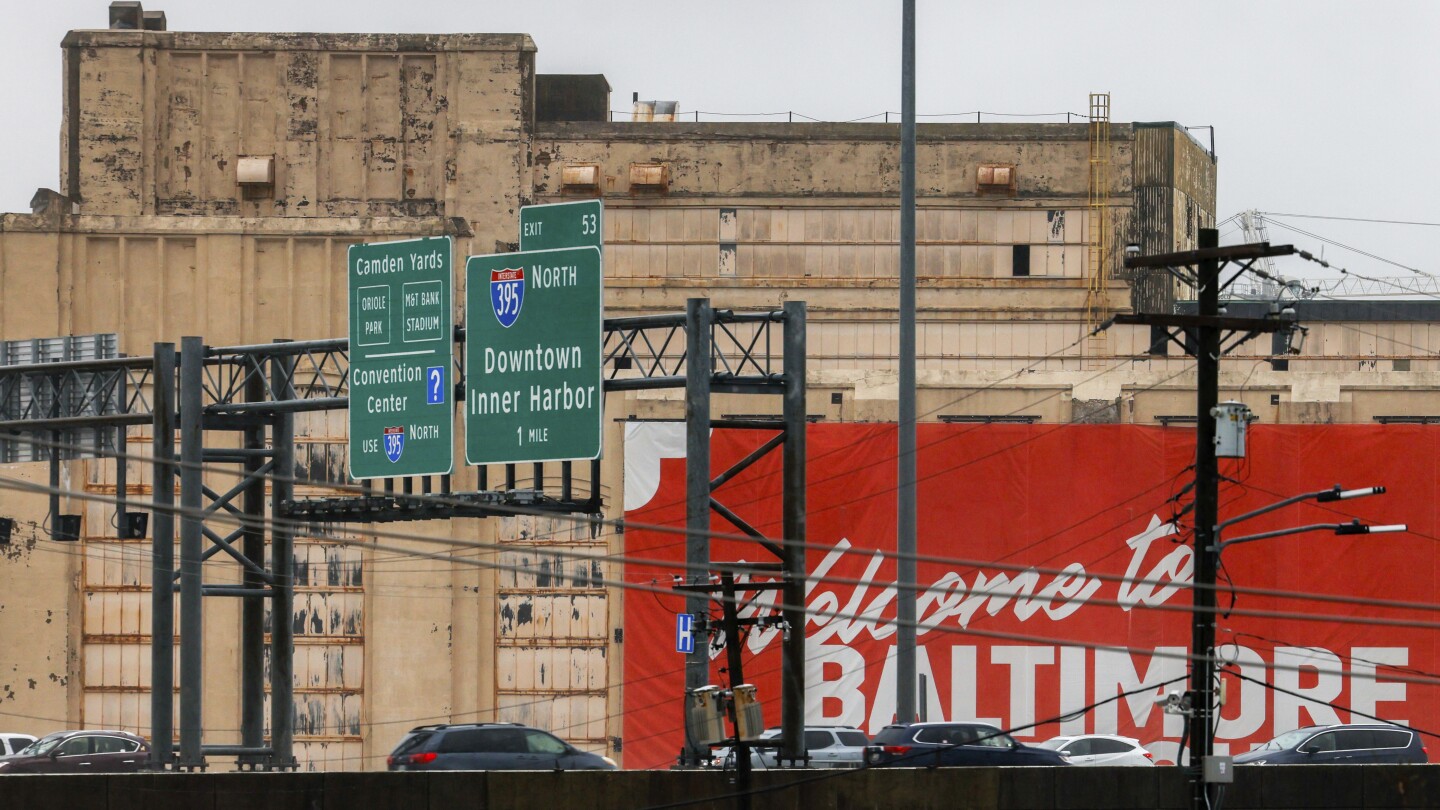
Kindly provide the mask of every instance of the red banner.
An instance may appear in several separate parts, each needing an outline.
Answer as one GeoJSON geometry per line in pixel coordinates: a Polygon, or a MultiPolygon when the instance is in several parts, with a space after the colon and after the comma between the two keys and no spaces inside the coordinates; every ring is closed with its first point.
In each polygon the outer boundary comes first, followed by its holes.
{"type": "MultiPolygon", "coordinates": [[[[1192,553],[1188,491],[1194,454],[1193,431],[1134,426],[925,424],[918,434],[919,672],[926,677],[928,719],[982,719],[1010,729],[1023,741],[1042,740],[1060,733],[1116,733],[1139,738],[1163,761],[1175,758],[1184,721],[1154,703],[1169,690],[1184,690],[1189,664],[1192,553]],[[1071,712],[1141,687],[1152,687],[1069,718],[1071,712]]],[[[1253,426],[1246,460],[1221,460],[1222,521],[1293,495],[1332,487],[1387,486],[1386,496],[1290,506],[1226,529],[1225,538],[1317,523],[1409,524],[1409,533],[1344,536],[1315,532],[1236,545],[1224,550],[1217,634],[1219,656],[1251,681],[1226,674],[1216,753],[1237,753],[1301,725],[1376,716],[1426,729],[1440,708],[1440,686],[1421,683],[1438,669],[1434,631],[1411,625],[1435,621],[1433,613],[1362,604],[1367,600],[1437,603],[1435,525],[1437,428],[1422,426],[1253,426]]],[[[894,425],[820,424],[808,428],[807,723],[856,725],[871,735],[894,718],[895,563],[896,511],[896,431],[894,425]]],[[[685,610],[682,594],[629,591],[625,599],[624,754],[627,768],[669,767],[683,745],[684,656],[676,651],[676,615],[685,610]]],[[[685,553],[684,520],[683,426],[639,422],[629,427],[626,449],[627,583],[668,589],[685,553]]],[[[721,487],[715,498],[768,537],[781,537],[781,456],[776,450],[721,487]]],[[[780,629],[753,629],[744,639],[746,681],[758,684],[768,725],[779,725],[780,629]]],[[[712,478],[768,440],[765,431],[715,431],[712,436],[712,478]]],[[[712,560],[773,562],[775,557],[755,542],[723,538],[712,543],[712,560]]],[[[741,615],[770,615],[776,591],[756,591],[741,615]]],[[[724,649],[712,648],[711,684],[726,685],[724,649]]],[[[715,515],[713,531],[737,537],[739,529],[715,515]]]]}

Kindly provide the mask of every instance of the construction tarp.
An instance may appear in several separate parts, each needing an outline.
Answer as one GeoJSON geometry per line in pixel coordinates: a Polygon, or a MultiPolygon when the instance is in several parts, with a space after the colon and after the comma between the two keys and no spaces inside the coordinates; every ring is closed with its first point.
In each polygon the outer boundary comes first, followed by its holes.
{"type": "MultiPolygon", "coordinates": [[[[1137,738],[1164,760],[1176,758],[1185,721],[1156,704],[1169,690],[1186,691],[1191,637],[1194,430],[1126,425],[921,424],[918,431],[918,670],[929,686],[923,700],[928,720],[987,720],[1028,742],[1070,733],[1116,733],[1137,738]]],[[[1340,536],[1323,530],[1231,546],[1223,550],[1216,627],[1225,701],[1216,730],[1217,753],[1245,751],[1281,732],[1312,723],[1363,721],[1366,714],[1426,729],[1440,724],[1435,612],[1385,603],[1437,604],[1436,463],[1440,426],[1256,425],[1250,429],[1247,459],[1221,459],[1221,521],[1291,496],[1332,487],[1386,486],[1384,496],[1286,507],[1226,529],[1222,539],[1311,524],[1409,524],[1408,533],[1340,536]]],[[[895,718],[897,431],[894,424],[820,424],[808,426],[806,723],[854,725],[872,735],[895,718]]],[[[668,767],[683,747],[684,656],[676,650],[676,616],[685,610],[684,595],[670,590],[686,556],[684,426],[677,423],[629,424],[626,447],[626,585],[624,659],[624,751],[627,768],[668,767]]],[[[782,463],[777,449],[719,488],[714,497],[768,537],[780,538],[782,463]]],[[[780,724],[781,628],[756,628],[743,634],[744,679],[758,686],[767,725],[780,724]]],[[[776,562],[773,554],[712,511],[712,561],[776,562]]],[[[775,435],[763,429],[712,432],[712,479],[775,435]]],[[[742,616],[771,615],[778,591],[742,591],[742,616]]],[[[723,636],[710,635],[710,683],[728,687],[723,636]]]]}

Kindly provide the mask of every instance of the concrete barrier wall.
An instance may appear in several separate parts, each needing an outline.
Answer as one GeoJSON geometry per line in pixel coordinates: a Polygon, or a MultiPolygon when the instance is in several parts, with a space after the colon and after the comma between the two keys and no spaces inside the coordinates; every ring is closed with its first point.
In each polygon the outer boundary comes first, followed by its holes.
{"type": "MultiPolygon", "coordinates": [[[[456,810],[557,810],[564,808],[637,810],[679,807],[736,808],[734,774],[717,772],[623,771],[619,772],[252,773],[0,776],[0,808],[39,810],[456,810]]],[[[751,805],[754,810],[889,810],[957,810],[961,808],[995,808],[999,810],[1183,810],[1190,807],[1188,782],[1183,770],[1164,768],[1006,768],[906,769],[756,773],[751,805]]],[[[1222,803],[1226,810],[1261,808],[1440,808],[1440,766],[1425,766],[1309,766],[1240,768],[1222,803]]]]}

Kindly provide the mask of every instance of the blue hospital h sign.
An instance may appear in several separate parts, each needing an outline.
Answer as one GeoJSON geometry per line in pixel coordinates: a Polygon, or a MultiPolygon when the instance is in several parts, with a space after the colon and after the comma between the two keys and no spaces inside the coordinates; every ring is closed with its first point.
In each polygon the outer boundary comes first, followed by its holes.
{"type": "Polygon", "coordinates": [[[676,651],[682,653],[689,654],[694,652],[695,644],[693,629],[694,614],[682,613],[677,615],[676,632],[676,651]]]}

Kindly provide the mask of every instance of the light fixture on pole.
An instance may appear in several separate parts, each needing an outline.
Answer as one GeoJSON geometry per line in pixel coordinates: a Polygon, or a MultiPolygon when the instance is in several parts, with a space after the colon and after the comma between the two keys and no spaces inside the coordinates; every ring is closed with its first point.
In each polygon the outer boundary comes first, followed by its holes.
{"type": "Polygon", "coordinates": [[[1363,524],[1357,519],[1348,523],[1326,524],[1311,524],[1238,537],[1231,540],[1218,542],[1213,548],[1217,553],[1230,546],[1260,540],[1314,531],[1332,531],[1336,535],[1351,535],[1406,532],[1409,527],[1405,524],[1395,524],[1374,526],[1363,524]]]}
{"type": "MultiPolygon", "coordinates": [[[[1222,533],[1226,528],[1299,502],[1310,500],[1320,503],[1328,503],[1386,493],[1384,485],[1345,490],[1337,483],[1332,488],[1299,494],[1215,524],[1211,533],[1211,543],[1203,549],[1206,556],[1217,564],[1223,550],[1229,546],[1313,531],[1330,531],[1337,535],[1350,535],[1405,532],[1409,527],[1405,524],[1368,525],[1355,518],[1346,523],[1316,523],[1242,536],[1229,540],[1222,540],[1222,533]]],[[[1216,656],[1212,640],[1212,645],[1194,650],[1201,673],[1201,684],[1212,685],[1217,675],[1216,656]]],[[[1203,792],[1203,785],[1214,780],[1208,778],[1212,767],[1218,767],[1228,774],[1231,763],[1228,757],[1207,756],[1204,763],[1205,774],[1199,783],[1203,792]]],[[[1214,727],[1206,725],[1202,730],[1205,751],[1212,751],[1214,727]]],[[[1220,691],[1211,687],[1192,697],[1208,701],[1220,691]]],[[[1213,716],[1213,705],[1207,702],[1200,704],[1200,717],[1213,716]]]]}

